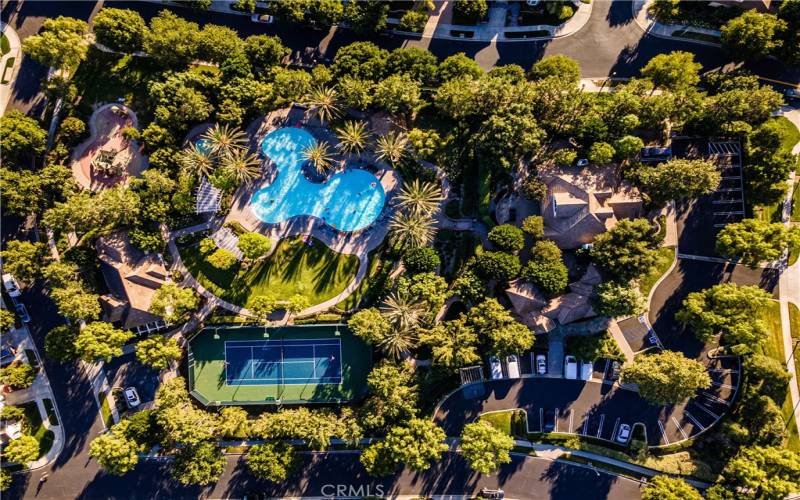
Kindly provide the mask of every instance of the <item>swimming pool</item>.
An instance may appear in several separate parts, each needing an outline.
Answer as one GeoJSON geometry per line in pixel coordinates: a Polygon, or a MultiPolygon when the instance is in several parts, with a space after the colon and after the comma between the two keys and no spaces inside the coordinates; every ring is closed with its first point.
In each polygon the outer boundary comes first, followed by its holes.
{"type": "Polygon", "coordinates": [[[385,203],[385,194],[379,180],[371,173],[359,168],[349,168],[330,177],[323,183],[310,182],[302,173],[303,163],[302,150],[315,141],[312,135],[302,128],[282,128],[269,133],[263,140],[261,145],[262,153],[276,165],[277,174],[272,182],[261,187],[251,198],[251,209],[259,220],[268,223],[279,223],[296,216],[307,215],[316,216],[339,231],[354,231],[368,227],[379,215],[385,203]]]}

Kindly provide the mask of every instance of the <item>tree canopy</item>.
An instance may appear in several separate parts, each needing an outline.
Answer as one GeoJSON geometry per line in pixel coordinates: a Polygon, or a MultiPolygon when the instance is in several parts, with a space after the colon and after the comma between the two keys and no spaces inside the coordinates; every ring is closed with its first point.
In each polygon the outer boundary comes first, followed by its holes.
{"type": "Polygon", "coordinates": [[[712,383],[704,365],[694,360],[687,358],[680,353],[666,350],[658,354],[642,355],[636,358],[633,364],[623,368],[621,375],[623,382],[637,384],[639,388],[640,395],[654,404],[663,405],[676,404],[692,396],[699,389],[706,388],[712,383]]]}
{"type": "Polygon", "coordinates": [[[479,419],[476,423],[466,424],[462,433],[460,447],[461,451],[472,469],[483,474],[490,474],[494,472],[503,464],[511,462],[510,452],[514,445],[514,439],[507,434],[497,429],[487,422],[479,419]]]}
{"type": "Polygon", "coordinates": [[[658,243],[653,228],[647,219],[622,219],[614,228],[597,236],[590,254],[592,258],[598,266],[620,282],[626,282],[640,277],[646,273],[655,265],[657,258],[656,247],[658,243]]]}
{"type": "Polygon", "coordinates": [[[726,257],[739,258],[743,264],[754,266],[762,262],[777,260],[790,246],[800,244],[800,228],[787,228],[783,223],[777,222],[771,223],[757,218],[749,218],[736,223],[727,224],[717,235],[716,247],[718,252],[726,257]]]}

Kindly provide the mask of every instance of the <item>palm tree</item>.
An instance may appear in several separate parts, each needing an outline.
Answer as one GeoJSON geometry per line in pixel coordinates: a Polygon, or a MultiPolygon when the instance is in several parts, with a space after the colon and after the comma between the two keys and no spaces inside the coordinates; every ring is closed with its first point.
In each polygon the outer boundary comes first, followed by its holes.
{"type": "Polygon", "coordinates": [[[435,237],[436,229],[435,221],[429,215],[422,213],[409,213],[399,212],[391,218],[389,226],[393,239],[396,245],[401,248],[416,248],[425,246],[431,243],[435,237]]]}
{"type": "Polygon", "coordinates": [[[338,102],[338,95],[335,89],[323,86],[313,87],[307,95],[305,100],[307,105],[310,107],[312,112],[317,116],[321,123],[328,121],[339,115],[340,109],[338,102]]]}
{"type": "Polygon", "coordinates": [[[394,292],[387,297],[381,307],[381,311],[388,321],[394,326],[393,330],[412,332],[419,324],[424,311],[423,307],[418,303],[409,301],[403,296],[394,292]]]}
{"type": "Polygon", "coordinates": [[[406,154],[408,145],[408,139],[406,135],[401,133],[390,132],[377,138],[375,151],[377,160],[386,160],[393,165],[399,161],[406,154]]]}
{"type": "Polygon", "coordinates": [[[247,142],[247,137],[245,133],[237,127],[231,127],[225,123],[224,125],[216,124],[202,134],[201,138],[207,142],[209,150],[209,156],[213,157],[218,156],[229,155],[235,150],[245,149],[247,142]]]}
{"type": "Polygon", "coordinates": [[[195,143],[181,151],[179,162],[185,171],[196,173],[200,177],[204,176],[208,177],[213,172],[216,167],[215,162],[195,143]]]}
{"type": "Polygon", "coordinates": [[[416,344],[416,337],[413,331],[404,329],[394,328],[379,342],[378,346],[384,354],[395,359],[400,359],[403,354],[411,350],[416,344]]]}
{"type": "Polygon", "coordinates": [[[250,153],[246,149],[238,148],[234,148],[230,153],[223,156],[220,162],[221,168],[225,168],[230,170],[234,173],[235,177],[239,183],[246,183],[256,179],[261,175],[260,161],[256,155],[250,153]]]}
{"type": "Polygon", "coordinates": [[[323,174],[331,165],[333,159],[328,142],[316,141],[302,150],[302,157],[314,166],[318,173],[323,174]]]}
{"type": "Polygon", "coordinates": [[[434,183],[430,182],[421,183],[419,179],[415,179],[410,183],[405,183],[401,191],[398,195],[399,205],[401,208],[408,209],[410,212],[431,215],[435,213],[439,208],[440,204],[444,199],[440,187],[434,183]]]}
{"type": "Polygon", "coordinates": [[[365,150],[367,143],[369,134],[365,123],[360,121],[346,121],[344,125],[335,131],[339,140],[338,148],[342,153],[359,155],[365,150]]]}

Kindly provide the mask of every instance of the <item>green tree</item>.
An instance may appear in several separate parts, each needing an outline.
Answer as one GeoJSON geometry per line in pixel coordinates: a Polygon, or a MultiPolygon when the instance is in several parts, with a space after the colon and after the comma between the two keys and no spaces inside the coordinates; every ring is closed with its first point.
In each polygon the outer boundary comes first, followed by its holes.
{"type": "Polygon", "coordinates": [[[197,309],[200,303],[200,297],[190,288],[184,288],[174,283],[165,283],[156,291],[151,302],[150,310],[152,313],[162,317],[169,322],[175,322],[182,318],[191,311],[197,309]]]}
{"type": "Polygon", "coordinates": [[[594,309],[598,314],[612,318],[637,315],[643,312],[645,307],[645,300],[638,288],[613,282],[603,282],[595,288],[596,298],[594,305],[594,309]]]}
{"type": "Polygon", "coordinates": [[[726,225],[717,235],[716,249],[720,254],[730,258],[736,258],[746,265],[755,266],[764,261],[773,261],[777,259],[792,246],[800,244],[800,228],[788,228],[782,223],[778,222],[772,223],[759,219],[749,218],[736,223],[726,225]]]}
{"type": "Polygon", "coordinates": [[[753,353],[745,358],[744,364],[748,387],[755,393],[765,395],[776,401],[782,401],[785,396],[791,377],[784,364],[772,357],[761,354],[753,353]]]}
{"type": "Polygon", "coordinates": [[[3,204],[4,212],[22,216],[30,214],[40,214],[46,201],[41,178],[38,172],[27,170],[16,171],[5,168],[0,168],[0,190],[3,194],[3,204]]]}
{"type": "Polygon", "coordinates": [[[324,26],[329,26],[339,22],[343,15],[344,9],[343,4],[341,0],[317,0],[310,2],[306,15],[307,20],[312,23],[324,26]]]}
{"type": "Polygon", "coordinates": [[[488,5],[486,0],[454,0],[454,14],[468,23],[475,24],[486,16],[488,12],[488,5]]]}
{"type": "Polygon", "coordinates": [[[268,318],[279,306],[278,300],[272,295],[260,295],[251,298],[248,302],[248,309],[262,321],[266,322],[268,318]]]}
{"type": "Polygon", "coordinates": [[[528,107],[518,103],[506,107],[487,118],[482,124],[477,133],[473,135],[472,139],[476,152],[484,162],[496,165],[494,169],[507,171],[515,167],[520,158],[532,158],[540,150],[545,134],[528,107]]]}
{"type": "Polygon", "coordinates": [[[421,247],[408,250],[403,254],[402,261],[405,266],[412,274],[436,272],[440,268],[441,260],[437,251],[430,247],[421,247]]]}
{"type": "Polygon", "coordinates": [[[652,227],[647,219],[625,219],[618,222],[614,228],[596,237],[591,252],[592,259],[605,271],[621,282],[626,282],[640,277],[654,267],[657,259],[656,247],[658,242],[652,227]]]}
{"type": "Polygon", "coordinates": [[[460,318],[442,323],[420,333],[420,343],[430,346],[434,363],[449,368],[458,368],[480,362],[480,357],[477,352],[478,335],[467,322],[463,314],[460,318]]]}
{"type": "Polygon", "coordinates": [[[324,450],[329,447],[331,439],[336,437],[348,440],[352,439],[359,435],[361,431],[357,426],[350,425],[351,415],[344,411],[341,417],[337,417],[333,412],[325,410],[313,411],[306,408],[298,408],[269,414],[264,414],[253,424],[253,434],[266,439],[301,439],[307,442],[308,446],[313,449],[324,450]]]}
{"type": "Polygon", "coordinates": [[[370,446],[362,453],[360,460],[369,474],[377,475],[386,475],[391,473],[401,464],[405,464],[410,470],[423,471],[429,469],[433,461],[438,460],[448,448],[444,441],[446,436],[444,431],[433,422],[427,419],[413,418],[404,425],[391,428],[384,441],[380,441],[370,446]]]}
{"type": "Polygon", "coordinates": [[[490,298],[469,310],[467,317],[470,325],[474,327],[480,337],[488,339],[491,344],[491,352],[499,356],[514,354],[530,350],[534,344],[534,336],[530,329],[515,320],[508,311],[494,298],[490,298]]]}
{"type": "Polygon", "coordinates": [[[372,81],[356,78],[349,76],[343,76],[338,80],[337,85],[342,103],[346,106],[357,110],[366,111],[372,103],[373,95],[372,95],[375,85],[372,81]]]}
{"type": "Polygon", "coordinates": [[[651,479],[645,488],[642,492],[642,500],[703,500],[702,496],[697,490],[680,478],[663,475],[659,475],[651,479]]]}
{"type": "Polygon", "coordinates": [[[24,409],[18,406],[10,405],[5,405],[0,412],[0,420],[11,421],[20,421],[25,417],[25,413],[24,409]]]}
{"type": "Polygon", "coordinates": [[[339,141],[337,148],[343,153],[349,155],[354,155],[359,156],[366,148],[369,135],[365,122],[348,120],[340,128],[336,129],[336,134],[339,141]]]}
{"type": "Polygon", "coordinates": [[[756,286],[739,286],[733,283],[722,283],[700,292],[691,292],[683,302],[682,308],[676,315],[676,319],[691,328],[697,338],[706,342],[721,333],[723,341],[730,345],[743,344],[752,346],[764,340],[768,333],[761,317],[762,310],[769,304],[772,295],[756,286]]]}
{"type": "Polygon", "coordinates": [[[123,475],[134,469],[138,462],[138,456],[139,446],[133,441],[123,436],[119,435],[112,431],[98,436],[91,442],[90,447],[89,456],[96,459],[103,470],[108,473],[114,475],[123,475]]]}
{"type": "Polygon", "coordinates": [[[7,491],[11,485],[13,480],[10,472],[6,468],[2,468],[0,471],[0,491],[7,491]]]}
{"type": "Polygon", "coordinates": [[[229,27],[212,24],[206,24],[199,33],[198,44],[198,57],[203,60],[219,64],[223,63],[230,58],[238,54],[244,54],[244,45],[237,32],[229,27]]]}
{"type": "Polygon", "coordinates": [[[25,466],[39,457],[39,442],[32,436],[28,435],[24,435],[11,441],[5,446],[3,451],[5,461],[10,462],[18,463],[25,466]]]}
{"type": "Polygon", "coordinates": [[[238,262],[238,257],[230,251],[225,249],[219,248],[206,258],[206,260],[211,266],[224,271],[232,269],[238,262]]]}
{"type": "Polygon", "coordinates": [[[606,332],[605,333],[588,336],[578,336],[570,337],[568,341],[568,351],[580,360],[592,362],[597,359],[604,358],[618,361],[621,363],[626,360],[616,340],[606,332]]]}
{"type": "Polygon", "coordinates": [[[389,52],[370,42],[354,42],[338,50],[335,54],[331,68],[334,75],[338,78],[348,76],[353,78],[375,82],[382,80],[388,74],[386,65],[389,52]]]}
{"type": "Polygon", "coordinates": [[[390,114],[405,116],[410,121],[422,103],[420,84],[414,80],[407,74],[393,74],[378,83],[374,90],[372,102],[376,106],[383,109],[390,114]]]}
{"type": "Polygon", "coordinates": [[[522,273],[525,278],[535,284],[545,293],[549,295],[555,294],[563,290],[568,285],[568,272],[565,264],[563,263],[561,251],[556,244],[548,240],[543,240],[536,242],[531,251],[532,253],[531,258],[522,273]]]}
{"type": "Polygon", "coordinates": [[[99,318],[102,311],[99,301],[99,296],[86,290],[85,286],[82,281],[77,280],[68,282],[62,286],[54,287],[51,291],[51,297],[58,307],[60,313],[68,318],[75,320],[94,320],[99,318]]]}
{"type": "Polygon", "coordinates": [[[18,282],[24,286],[31,283],[36,279],[40,277],[43,269],[47,262],[47,248],[45,244],[40,242],[33,243],[28,241],[12,240],[7,243],[6,250],[0,252],[3,263],[3,272],[12,274],[18,282]]]}
{"type": "Polygon", "coordinates": [[[200,40],[200,30],[196,23],[186,21],[166,9],[150,20],[150,29],[145,32],[144,43],[144,50],[158,62],[166,67],[178,67],[185,66],[197,57],[200,40]]]}
{"type": "Polygon", "coordinates": [[[36,372],[31,365],[17,361],[15,361],[9,365],[0,369],[0,382],[11,386],[14,390],[25,389],[31,386],[36,376],[36,372]]]}
{"type": "Polygon", "coordinates": [[[696,85],[700,81],[699,72],[703,65],[694,61],[694,54],[682,51],[675,51],[668,54],[660,54],[652,58],[645,67],[641,70],[642,76],[651,80],[656,87],[663,88],[673,91],[679,91],[696,85]]]}
{"type": "Polygon", "coordinates": [[[432,182],[422,182],[418,179],[414,179],[413,181],[404,183],[400,193],[397,194],[398,206],[413,213],[432,215],[439,211],[441,203],[444,199],[441,189],[438,185],[432,182]]]}
{"type": "Polygon", "coordinates": [[[760,60],[782,46],[782,42],[776,35],[787,26],[786,22],[771,14],[758,13],[754,10],[747,10],[738,17],[730,20],[720,29],[722,47],[731,57],[738,61],[760,60]]]}
{"type": "Polygon", "coordinates": [[[221,436],[229,438],[244,439],[250,434],[250,423],[247,412],[242,407],[234,406],[226,406],[220,411],[218,420],[219,422],[219,431],[221,436]]]}
{"type": "Polygon", "coordinates": [[[506,282],[511,280],[520,274],[521,265],[519,259],[516,255],[505,252],[495,252],[485,251],[476,258],[476,269],[480,275],[486,279],[493,279],[506,282]]]}
{"type": "Polygon", "coordinates": [[[54,328],[48,332],[45,338],[45,352],[48,357],[54,360],[62,362],[74,360],[79,357],[75,345],[78,334],[78,328],[70,325],[61,325],[54,328]]]}
{"type": "Polygon", "coordinates": [[[136,11],[126,9],[104,8],[93,18],[92,27],[98,42],[112,49],[128,53],[136,52],[142,49],[147,28],[143,19],[136,11]]]}
{"type": "Polygon", "coordinates": [[[404,363],[400,364],[384,361],[373,368],[368,376],[367,381],[370,395],[362,408],[359,420],[366,428],[377,431],[384,431],[388,426],[406,421],[417,414],[418,387],[415,380],[413,368],[404,363]]]}
{"type": "Polygon", "coordinates": [[[721,174],[713,163],[705,160],[696,160],[674,159],[667,162],[653,167],[649,166],[640,167],[635,173],[639,186],[645,194],[647,199],[656,205],[662,206],[670,200],[679,200],[687,198],[696,198],[712,192],[718,187],[721,180],[721,174]]]}
{"type": "Polygon", "coordinates": [[[182,484],[204,485],[216,481],[223,472],[225,465],[225,458],[217,444],[212,442],[203,442],[195,445],[179,448],[171,467],[171,475],[182,484]]]}
{"type": "Polygon", "coordinates": [[[344,20],[357,32],[361,34],[366,34],[375,33],[385,28],[389,10],[389,4],[380,0],[363,0],[355,2],[348,2],[344,10],[344,20]]]}
{"type": "Polygon", "coordinates": [[[706,388],[712,383],[704,365],[694,360],[685,357],[681,353],[667,350],[657,354],[638,356],[632,364],[623,368],[621,375],[623,382],[637,384],[641,396],[654,404],[661,405],[677,404],[694,395],[697,390],[706,388]]]}
{"type": "Polygon", "coordinates": [[[333,155],[329,144],[324,141],[315,140],[301,150],[301,157],[316,170],[319,174],[324,175],[333,165],[333,155]]]}
{"type": "Polygon", "coordinates": [[[489,241],[500,250],[513,253],[517,253],[524,248],[525,244],[524,234],[522,230],[510,224],[502,224],[491,229],[488,235],[489,241]]]}
{"type": "Polygon", "coordinates": [[[429,14],[423,11],[407,10],[400,19],[399,28],[400,30],[414,33],[422,33],[429,18],[429,14]]]}
{"type": "Polygon", "coordinates": [[[607,164],[612,161],[616,153],[613,146],[605,142],[594,142],[588,151],[588,160],[596,164],[607,164]]]}
{"type": "Polygon", "coordinates": [[[76,144],[78,139],[85,133],[86,128],[86,124],[78,117],[71,116],[64,119],[60,124],[58,130],[58,138],[66,143],[70,145],[76,144]]]}
{"type": "Polygon", "coordinates": [[[387,59],[387,66],[389,75],[406,75],[419,84],[428,85],[432,84],[435,80],[438,67],[438,60],[432,53],[427,50],[414,47],[401,47],[392,51],[387,59]]]}
{"type": "Polygon", "coordinates": [[[442,82],[458,79],[465,79],[467,78],[477,80],[483,75],[483,70],[474,59],[467,56],[461,51],[444,59],[438,68],[438,80],[442,82]]]}
{"type": "Polygon", "coordinates": [[[309,298],[300,294],[292,295],[284,305],[285,310],[289,313],[293,314],[297,314],[310,307],[310,303],[309,298]]]}
{"type": "Polygon", "coordinates": [[[75,341],[75,349],[80,358],[87,362],[91,363],[102,359],[109,362],[113,357],[122,355],[122,346],[134,336],[132,332],[118,329],[109,323],[101,322],[92,322],[80,330],[75,341]]]}
{"type": "Polygon", "coordinates": [[[136,357],[138,361],[153,368],[160,370],[166,369],[173,361],[177,361],[181,358],[182,350],[174,338],[167,338],[161,335],[154,335],[137,343],[136,348],[136,357]]]}
{"type": "Polygon", "coordinates": [[[621,160],[627,161],[633,158],[638,154],[639,154],[644,145],[643,141],[638,137],[630,135],[627,135],[615,141],[614,146],[616,157],[621,160]]]}
{"type": "Polygon", "coordinates": [[[47,67],[54,67],[59,69],[72,70],[85,58],[88,47],[88,43],[85,38],[88,27],[87,23],[81,20],[63,16],[45,19],[40,32],[25,39],[22,45],[23,51],[35,61],[47,67]]]}
{"type": "Polygon", "coordinates": [[[287,47],[283,46],[279,37],[266,35],[254,35],[245,39],[244,44],[244,50],[252,66],[262,71],[266,71],[274,66],[278,65],[292,52],[287,47]]]}
{"type": "Polygon", "coordinates": [[[532,215],[525,218],[522,222],[522,230],[531,236],[535,239],[541,238],[544,234],[544,224],[543,217],[541,216],[532,215]]]}
{"type": "Polygon", "coordinates": [[[245,258],[251,260],[256,260],[268,254],[271,247],[271,241],[268,237],[258,233],[251,232],[240,235],[237,246],[242,252],[245,258]]]}
{"type": "Polygon", "coordinates": [[[484,474],[490,474],[496,471],[502,464],[511,463],[510,453],[514,445],[514,439],[506,433],[497,429],[487,422],[482,420],[478,421],[465,426],[461,436],[461,442],[459,446],[470,467],[477,472],[484,474]]]}
{"type": "Polygon", "coordinates": [[[246,462],[248,467],[255,476],[276,483],[285,481],[290,474],[297,468],[298,464],[294,449],[291,445],[282,442],[272,443],[269,442],[251,447],[246,457],[246,462]]]}
{"type": "Polygon", "coordinates": [[[421,213],[410,213],[398,212],[392,218],[389,224],[390,236],[394,244],[398,249],[407,249],[423,247],[433,242],[437,230],[435,221],[431,216],[421,213]]]}
{"type": "Polygon", "coordinates": [[[368,308],[357,311],[348,322],[348,326],[353,334],[370,344],[375,345],[379,344],[388,335],[392,328],[390,323],[376,308],[368,308]]]}
{"type": "Polygon", "coordinates": [[[779,19],[783,20],[786,24],[786,28],[782,30],[780,36],[782,44],[780,53],[783,59],[795,64],[800,63],[800,3],[796,0],[789,0],[781,3],[777,14],[779,19]]]}
{"type": "Polygon", "coordinates": [[[737,491],[737,498],[781,499],[800,488],[800,456],[795,452],[784,448],[755,446],[748,448],[742,448],[736,456],[726,464],[721,476],[720,483],[730,491],[737,491]]]}
{"type": "Polygon", "coordinates": [[[529,77],[534,80],[539,80],[550,77],[557,78],[567,85],[576,86],[580,79],[580,66],[575,60],[567,56],[561,55],[547,56],[533,65],[529,73],[529,77]]]}
{"type": "Polygon", "coordinates": [[[6,309],[0,309],[0,333],[4,334],[9,332],[15,325],[15,314],[6,309]]]}

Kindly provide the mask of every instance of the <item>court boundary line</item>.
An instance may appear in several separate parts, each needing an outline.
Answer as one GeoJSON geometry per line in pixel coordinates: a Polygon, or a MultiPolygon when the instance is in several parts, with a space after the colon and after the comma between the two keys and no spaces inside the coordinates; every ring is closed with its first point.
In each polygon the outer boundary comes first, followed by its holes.
{"type": "MultiPolygon", "coordinates": [[[[271,379],[257,378],[237,378],[233,380],[229,377],[228,370],[230,363],[227,358],[228,343],[253,343],[260,344],[264,347],[269,347],[270,342],[278,343],[274,347],[285,346],[286,342],[301,341],[311,341],[311,344],[298,344],[290,347],[312,347],[313,360],[303,361],[283,361],[283,349],[281,349],[280,371],[284,364],[295,364],[312,363],[313,377],[318,382],[308,382],[307,378],[292,377],[288,378],[281,376],[274,382],[270,383],[250,384],[246,385],[279,386],[286,381],[295,381],[306,380],[306,384],[321,385],[340,385],[344,383],[343,370],[342,345],[341,339],[335,338],[333,339],[299,339],[281,340],[277,339],[257,340],[225,340],[223,350],[224,355],[225,385],[242,385],[241,382],[266,382],[271,379]],[[316,365],[317,359],[315,351],[316,345],[327,346],[338,346],[339,356],[339,375],[335,377],[316,377],[316,365]],[[338,382],[323,382],[322,378],[334,379],[338,377],[338,382]],[[324,341],[331,342],[326,344],[324,341]]],[[[252,361],[256,361],[252,350],[258,346],[239,346],[231,345],[230,349],[250,349],[251,373],[254,377],[254,369],[252,361]]],[[[266,363],[276,363],[276,361],[260,360],[266,363]]],[[[298,383],[291,383],[287,385],[303,385],[298,383]]]]}

